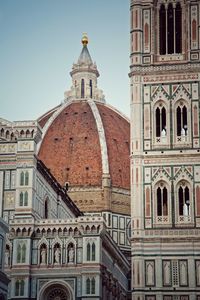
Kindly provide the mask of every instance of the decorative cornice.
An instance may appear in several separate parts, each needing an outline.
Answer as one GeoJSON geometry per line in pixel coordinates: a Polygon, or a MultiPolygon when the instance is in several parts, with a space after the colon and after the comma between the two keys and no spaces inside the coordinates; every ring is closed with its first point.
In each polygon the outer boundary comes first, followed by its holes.
{"type": "Polygon", "coordinates": [[[165,72],[172,71],[177,72],[177,71],[200,72],[200,63],[195,63],[175,64],[175,61],[174,64],[162,64],[156,65],[140,66],[132,65],[130,66],[130,70],[129,77],[131,77],[134,75],[150,75],[153,73],[155,76],[157,72],[160,76],[160,73],[165,72]]]}

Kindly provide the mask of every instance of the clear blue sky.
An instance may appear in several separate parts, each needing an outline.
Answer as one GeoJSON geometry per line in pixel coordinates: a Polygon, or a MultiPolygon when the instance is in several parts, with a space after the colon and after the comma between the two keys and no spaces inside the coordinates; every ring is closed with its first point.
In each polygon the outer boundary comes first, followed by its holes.
{"type": "Polygon", "coordinates": [[[70,89],[71,83],[70,73],[73,62],[77,61],[82,48],[80,41],[83,32],[87,32],[89,39],[88,48],[92,58],[97,64],[100,75],[98,85],[104,92],[107,102],[129,116],[129,80],[128,76],[129,68],[129,0],[0,0],[0,117],[10,120],[22,120],[35,119],[64,100],[64,91],[70,89]]]}

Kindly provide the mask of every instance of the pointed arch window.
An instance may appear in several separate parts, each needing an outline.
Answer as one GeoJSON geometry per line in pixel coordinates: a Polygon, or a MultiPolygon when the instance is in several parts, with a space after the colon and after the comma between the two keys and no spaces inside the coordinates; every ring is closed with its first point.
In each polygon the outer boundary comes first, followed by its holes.
{"type": "Polygon", "coordinates": [[[175,36],[176,46],[175,44],[176,48],[176,53],[181,53],[182,51],[182,45],[181,47],[182,43],[182,12],[180,3],[177,3],[175,13],[175,36]]]}
{"type": "Polygon", "coordinates": [[[84,79],[81,79],[81,98],[84,98],[85,96],[85,84],[84,79]]]}
{"type": "Polygon", "coordinates": [[[180,216],[190,216],[190,191],[188,186],[184,184],[178,188],[178,197],[179,213],[180,216]]]}
{"type": "Polygon", "coordinates": [[[26,259],[26,247],[25,243],[21,243],[23,244],[18,244],[17,249],[17,263],[25,263],[26,259]]]}
{"type": "Polygon", "coordinates": [[[23,186],[24,184],[24,174],[23,170],[20,174],[20,185],[23,186]]]}
{"type": "Polygon", "coordinates": [[[23,206],[23,196],[24,198],[23,193],[22,191],[20,194],[20,200],[19,205],[22,206],[23,206]]]}
{"type": "Polygon", "coordinates": [[[86,294],[90,294],[90,278],[87,278],[86,283],[86,294]]]}
{"type": "Polygon", "coordinates": [[[19,199],[19,206],[28,206],[28,192],[26,191],[24,192],[20,192],[19,199]]]}
{"type": "Polygon", "coordinates": [[[160,137],[164,135],[166,135],[166,108],[164,106],[160,105],[156,108],[155,112],[155,116],[156,130],[156,137],[160,137]]]}
{"type": "Polygon", "coordinates": [[[165,186],[163,187],[164,186],[159,186],[157,189],[157,216],[167,216],[168,214],[168,192],[166,187],[165,186]]]}
{"type": "Polygon", "coordinates": [[[94,242],[93,243],[89,242],[87,245],[87,250],[86,248],[87,252],[86,254],[87,260],[88,261],[95,261],[96,259],[96,246],[94,242]]]}
{"type": "Polygon", "coordinates": [[[168,6],[167,13],[167,22],[168,26],[167,37],[168,53],[169,54],[173,54],[174,52],[174,10],[171,2],[168,6]]]}
{"type": "Polygon", "coordinates": [[[90,247],[90,243],[88,243],[87,246],[87,261],[90,261],[90,259],[91,253],[90,255],[91,252],[90,247]]]}
{"type": "Polygon", "coordinates": [[[185,105],[179,105],[176,110],[176,122],[177,132],[177,136],[187,136],[187,127],[188,123],[187,108],[185,105]]]}
{"type": "Polygon", "coordinates": [[[165,55],[166,53],[166,13],[165,6],[163,3],[160,8],[159,18],[160,20],[159,28],[160,34],[160,53],[161,55],[165,55]]]}
{"type": "Polygon", "coordinates": [[[96,248],[95,243],[92,243],[92,261],[95,261],[96,248]]]}
{"type": "Polygon", "coordinates": [[[15,283],[15,296],[24,296],[24,290],[25,284],[24,280],[17,280],[15,283]]]}
{"type": "Polygon", "coordinates": [[[28,206],[28,193],[27,190],[24,194],[24,206],[28,206]]]}
{"type": "Polygon", "coordinates": [[[94,295],[96,291],[96,281],[94,277],[92,278],[87,278],[86,281],[86,294],[90,294],[89,295],[91,294],[94,295]]]}
{"type": "Polygon", "coordinates": [[[163,4],[160,6],[159,15],[159,32],[160,30],[159,39],[159,47],[160,55],[179,53],[183,52],[182,51],[182,11],[181,6],[179,2],[175,5],[172,1],[168,4],[168,6],[163,4]]]}
{"type": "Polygon", "coordinates": [[[27,170],[25,173],[25,185],[27,186],[29,183],[29,174],[27,170]]]}
{"type": "Polygon", "coordinates": [[[91,294],[95,294],[95,278],[92,278],[91,283],[91,294]]]}

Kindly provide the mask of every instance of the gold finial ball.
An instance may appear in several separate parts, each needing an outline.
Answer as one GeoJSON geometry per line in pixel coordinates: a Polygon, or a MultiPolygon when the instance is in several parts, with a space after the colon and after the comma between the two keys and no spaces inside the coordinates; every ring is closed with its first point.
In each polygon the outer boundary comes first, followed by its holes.
{"type": "Polygon", "coordinates": [[[86,33],[83,33],[82,42],[83,46],[86,46],[88,43],[88,38],[86,33]]]}

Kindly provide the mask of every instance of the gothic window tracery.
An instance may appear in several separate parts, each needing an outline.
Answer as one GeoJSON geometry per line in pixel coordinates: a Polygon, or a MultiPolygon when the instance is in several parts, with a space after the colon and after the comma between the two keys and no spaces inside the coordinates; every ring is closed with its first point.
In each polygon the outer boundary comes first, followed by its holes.
{"type": "Polygon", "coordinates": [[[176,114],[177,130],[177,136],[187,136],[187,107],[184,105],[179,105],[176,110],[176,114]]]}
{"type": "Polygon", "coordinates": [[[96,259],[96,246],[94,242],[90,243],[92,242],[88,242],[87,244],[86,251],[86,255],[87,261],[95,261],[96,259]]]}
{"type": "Polygon", "coordinates": [[[15,283],[15,296],[24,296],[24,290],[25,284],[24,280],[20,279],[22,280],[17,280],[15,283]]]}
{"type": "Polygon", "coordinates": [[[24,184],[24,174],[23,170],[20,174],[20,185],[23,186],[24,184]]]}
{"type": "Polygon", "coordinates": [[[160,224],[164,224],[170,222],[171,217],[170,216],[170,204],[169,200],[170,190],[169,185],[166,181],[162,180],[158,182],[157,182],[154,187],[154,210],[155,222],[160,224]]]}
{"type": "Polygon", "coordinates": [[[165,4],[161,4],[159,11],[159,33],[160,31],[159,40],[159,47],[160,55],[173,54],[182,52],[182,10],[180,2],[176,3],[176,4],[171,1],[167,1],[169,2],[165,4]]]}
{"type": "Polygon", "coordinates": [[[174,105],[174,140],[175,146],[181,144],[187,144],[191,142],[191,135],[192,131],[191,126],[191,113],[189,102],[189,100],[187,101],[183,99],[179,99],[181,100],[176,101],[174,105]]]}
{"type": "Polygon", "coordinates": [[[94,277],[92,278],[87,278],[86,281],[86,294],[91,295],[89,294],[93,294],[94,295],[96,291],[95,292],[96,288],[96,281],[94,277]]]}
{"type": "Polygon", "coordinates": [[[54,284],[53,284],[47,287],[44,292],[41,296],[40,299],[53,300],[68,300],[72,299],[71,294],[66,286],[65,287],[60,284],[56,284],[58,283],[54,284]]]}
{"type": "Polygon", "coordinates": [[[29,174],[27,170],[25,173],[25,185],[27,186],[29,183],[29,174]]]}
{"type": "Polygon", "coordinates": [[[163,135],[166,135],[166,108],[161,104],[156,108],[155,112],[156,126],[156,137],[159,137],[163,135]]]}
{"type": "Polygon", "coordinates": [[[28,171],[24,172],[23,170],[20,174],[20,185],[23,186],[25,185],[26,187],[29,183],[29,175],[28,171]]]}
{"type": "Polygon", "coordinates": [[[178,183],[177,188],[177,212],[178,222],[190,222],[192,219],[191,208],[192,210],[191,192],[192,192],[190,184],[186,180],[182,180],[178,183]]]}
{"type": "Polygon", "coordinates": [[[17,247],[17,263],[25,263],[26,259],[26,244],[24,243],[19,243],[17,247]]]}
{"type": "Polygon", "coordinates": [[[160,188],[160,185],[157,189],[157,215],[160,216],[167,216],[168,214],[168,192],[166,187],[161,186],[160,188]]]}
{"type": "Polygon", "coordinates": [[[178,191],[179,208],[179,215],[182,216],[189,216],[190,214],[190,194],[189,189],[187,185],[180,185],[178,191]]]}
{"type": "Polygon", "coordinates": [[[26,191],[24,192],[20,192],[19,199],[19,206],[28,206],[28,192],[26,191]]]}

